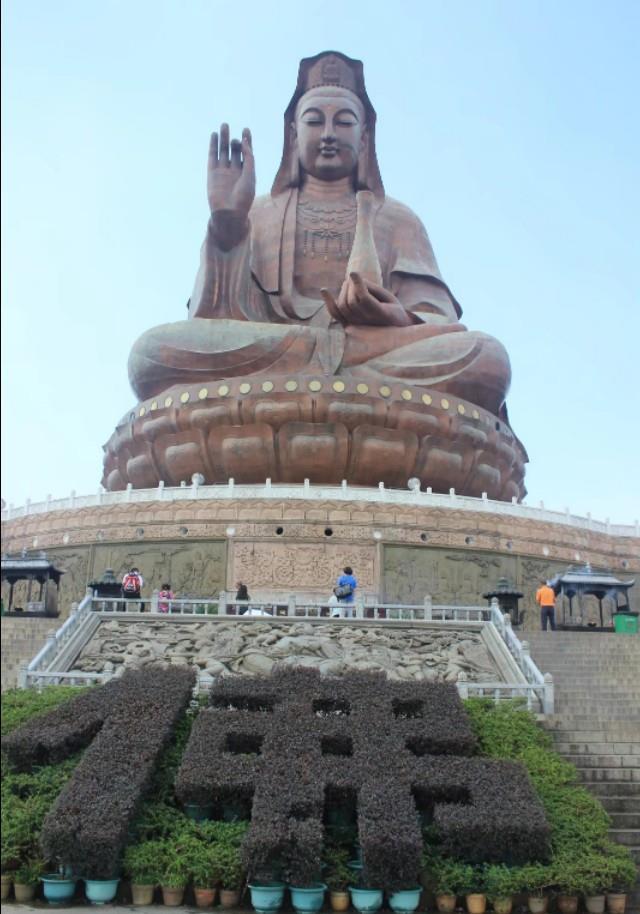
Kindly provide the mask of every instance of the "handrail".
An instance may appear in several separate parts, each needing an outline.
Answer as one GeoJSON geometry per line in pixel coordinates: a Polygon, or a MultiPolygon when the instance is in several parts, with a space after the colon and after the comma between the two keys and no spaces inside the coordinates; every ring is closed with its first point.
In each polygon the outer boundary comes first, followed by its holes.
{"type": "Polygon", "coordinates": [[[232,478],[225,484],[167,487],[161,482],[156,488],[134,489],[130,486],[124,491],[110,492],[102,491],[89,495],[78,496],[74,491],[68,497],[32,503],[28,500],[22,507],[10,505],[1,511],[3,521],[49,512],[99,506],[160,501],[223,499],[293,499],[373,502],[456,509],[505,515],[570,526],[580,529],[626,537],[640,537],[640,521],[636,520],[633,524],[611,524],[609,520],[600,521],[571,514],[569,510],[559,511],[518,503],[514,500],[507,502],[489,499],[484,492],[481,498],[456,494],[454,488],[447,494],[435,493],[428,487],[426,491],[397,489],[387,489],[382,482],[377,488],[349,485],[345,481],[339,486],[300,484],[273,484],[267,479],[264,484],[236,484],[232,478]]]}

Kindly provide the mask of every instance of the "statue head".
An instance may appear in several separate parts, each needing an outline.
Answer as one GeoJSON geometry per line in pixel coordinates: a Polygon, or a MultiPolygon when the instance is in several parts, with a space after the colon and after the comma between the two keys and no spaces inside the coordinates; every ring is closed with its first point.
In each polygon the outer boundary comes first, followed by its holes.
{"type": "Polygon", "coordinates": [[[375,151],[375,127],[376,115],[365,89],[362,63],[337,52],[324,52],[316,56],[301,60],[296,89],[285,112],[284,148],[281,163],[272,187],[272,196],[301,184],[301,172],[305,171],[323,180],[332,180],[352,174],[356,189],[369,189],[379,196],[385,196],[375,151]]]}

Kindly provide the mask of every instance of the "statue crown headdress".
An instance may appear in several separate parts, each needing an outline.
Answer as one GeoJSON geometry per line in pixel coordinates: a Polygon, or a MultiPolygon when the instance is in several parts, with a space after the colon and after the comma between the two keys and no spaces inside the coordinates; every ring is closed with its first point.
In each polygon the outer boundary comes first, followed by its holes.
{"type": "Polygon", "coordinates": [[[276,195],[297,184],[297,179],[292,177],[296,172],[296,163],[292,163],[291,126],[295,119],[295,112],[298,101],[304,94],[312,89],[327,86],[339,87],[350,90],[359,98],[364,108],[367,132],[365,148],[358,166],[357,183],[359,189],[371,189],[378,197],[384,197],[384,190],[375,152],[375,132],[376,114],[366,91],[362,62],[335,51],[325,51],[313,57],[303,59],[300,63],[296,88],[285,112],[283,156],[271,190],[271,195],[276,195]]]}

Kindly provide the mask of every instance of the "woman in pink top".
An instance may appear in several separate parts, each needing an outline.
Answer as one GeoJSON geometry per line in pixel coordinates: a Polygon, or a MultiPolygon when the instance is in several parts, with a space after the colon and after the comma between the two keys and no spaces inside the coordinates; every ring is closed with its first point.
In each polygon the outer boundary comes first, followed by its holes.
{"type": "Polygon", "coordinates": [[[158,610],[162,613],[169,613],[170,601],[174,599],[174,594],[171,589],[171,585],[168,583],[164,583],[158,594],[158,610]]]}

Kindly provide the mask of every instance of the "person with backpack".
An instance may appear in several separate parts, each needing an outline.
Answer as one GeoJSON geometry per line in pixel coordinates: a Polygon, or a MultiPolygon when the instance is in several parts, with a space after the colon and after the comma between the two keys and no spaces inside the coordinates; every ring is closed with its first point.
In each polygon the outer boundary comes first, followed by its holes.
{"type": "Polygon", "coordinates": [[[340,606],[344,608],[344,618],[353,618],[353,610],[354,596],[357,586],[357,581],[350,566],[344,566],[342,575],[338,579],[334,590],[334,594],[338,599],[340,606]]]}
{"type": "Polygon", "coordinates": [[[144,585],[144,580],[137,567],[133,566],[129,572],[124,575],[122,582],[122,593],[125,600],[140,600],[141,589],[144,585]]]}

